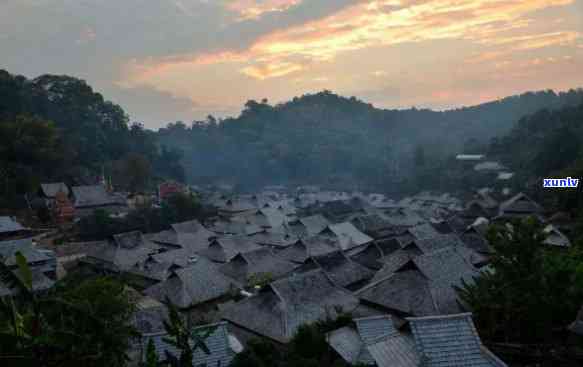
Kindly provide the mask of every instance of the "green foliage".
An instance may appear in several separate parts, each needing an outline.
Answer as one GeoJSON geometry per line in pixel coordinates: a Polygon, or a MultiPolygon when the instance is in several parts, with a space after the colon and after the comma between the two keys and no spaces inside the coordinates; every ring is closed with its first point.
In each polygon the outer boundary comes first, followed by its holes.
{"type": "Polygon", "coordinates": [[[259,339],[251,340],[244,351],[236,356],[231,365],[233,367],[248,367],[252,366],[265,367],[269,366],[280,367],[327,366],[345,367],[349,366],[327,345],[325,333],[347,325],[352,321],[352,316],[344,314],[335,319],[329,319],[311,324],[302,325],[287,346],[282,347],[264,339],[258,340],[259,339]]]}
{"type": "Polygon", "coordinates": [[[0,197],[2,205],[15,207],[23,204],[16,201],[22,194],[36,190],[40,181],[63,181],[71,183],[94,180],[101,172],[103,166],[122,166],[118,171],[119,177],[113,177],[114,182],[118,180],[121,188],[138,190],[153,182],[153,171],[161,178],[184,180],[184,172],[180,165],[181,153],[176,149],[169,149],[159,146],[156,134],[137,123],[128,125],[128,117],[121,107],[106,100],[82,80],[66,76],[44,75],[33,80],[11,75],[5,71],[0,70],[0,150],[0,197]]]}
{"type": "Polygon", "coordinates": [[[190,180],[202,183],[205,176],[210,183],[222,180],[241,183],[245,188],[270,183],[301,183],[310,182],[351,189],[359,186],[368,188],[385,190],[390,187],[397,191],[410,186],[410,182],[402,182],[401,178],[415,172],[415,147],[424,147],[426,168],[433,170],[421,178],[435,182],[440,177],[439,171],[433,169],[440,159],[463,149],[464,142],[470,142],[473,148],[497,135],[509,131],[513,123],[526,114],[535,112],[541,108],[554,108],[578,103],[583,95],[581,91],[556,94],[551,91],[525,94],[478,106],[443,112],[424,110],[381,110],[354,98],[345,98],[328,91],[305,95],[286,103],[271,105],[264,101],[248,101],[239,117],[224,119],[217,123],[215,119],[210,118],[205,121],[195,121],[190,128],[182,123],[171,124],[158,132],[159,140],[168,145],[179,147],[186,153],[183,160],[190,180]]]}
{"type": "Polygon", "coordinates": [[[273,280],[273,274],[268,272],[266,273],[254,273],[250,276],[249,277],[248,282],[250,286],[257,286],[262,287],[272,282],[273,280]]]}
{"type": "Polygon", "coordinates": [[[194,328],[195,326],[190,317],[184,318],[173,304],[172,304],[167,297],[166,301],[169,309],[169,319],[164,321],[164,327],[169,337],[164,339],[165,342],[177,348],[180,352],[180,356],[176,357],[168,354],[166,356],[170,363],[174,367],[192,367],[192,360],[195,352],[199,349],[205,353],[210,355],[210,351],[204,341],[216,330],[216,326],[194,328]]]}
{"type": "Polygon", "coordinates": [[[158,356],[155,349],[155,346],[152,339],[150,339],[147,346],[146,355],[146,360],[145,367],[157,367],[158,365],[158,356]]]}
{"type": "Polygon", "coordinates": [[[26,262],[19,261],[21,276],[14,278],[20,291],[15,298],[9,297],[2,300],[0,323],[0,358],[8,363],[17,362],[25,365],[44,366],[52,365],[73,366],[81,362],[88,367],[105,365],[124,367],[127,361],[126,352],[130,345],[130,339],[137,335],[131,324],[131,317],[134,307],[122,285],[110,278],[98,278],[80,283],[61,284],[49,294],[37,295],[31,291],[32,285],[29,268],[26,262]]]}
{"type": "Polygon", "coordinates": [[[462,301],[473,310],[478,326],[484,338],[490,341],[533,343],[552,343],[557,336],[551,331],[562,328],[574,319],[583,297],[583,252],[577,246],[565,252],[548,249],[543,243],[545,235],[540,224],[532,220],[513,223],[512,228],[504,227],[493,228],[488,236],[491,244],[496,252],[491,261],[492,272],[486,274],[471,285],[465,284],[459,291],[462,301]]]}

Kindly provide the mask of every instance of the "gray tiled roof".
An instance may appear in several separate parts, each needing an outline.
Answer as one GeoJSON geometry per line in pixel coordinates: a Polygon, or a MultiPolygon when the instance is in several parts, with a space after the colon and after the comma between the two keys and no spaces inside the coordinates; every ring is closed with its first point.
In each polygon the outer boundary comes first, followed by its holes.
{"type": "Polygon", "coordinates": [[[188,308],[204,302],[212,300],[226,294],[232,289],[237,288],[237,283],[220,272],[216,264],[204,258],[200,257],[197,261],[184,268],[175,270],[171,276],[166,280],[150,287],[144,291],[144,293],[160,301],[164,301],[167,295],[171,302],[181,308],[188,308]]]}
{"type": "Polygon", "coordinates": [[[398,334],[382,339],[373,344],[369,345],[367,349],[376,363],[376,367],[417,367],[421,366],[419,355],[415,348],[415,344],[413,338],[409,335],[398,334]]]}
{"type": "Polygon", "coordinates": [[[560,247],[570,247],[571,243],[567,236],[563,234],[560,230],[553,225],[549,224],[544,228],[544,232],[547,236],[543,243],[548,245],[560,247]]]}
{"type": "Polygon", "coordinates": [[[527,214],[538,214],[542,212],[542,207],[524,193],[519,193],[514,196],[508,200],[500,204],[500,209],[499,215],[512,214],[512,213],[529,215],[527,214]]]}
{"type": "Polygon", "coordinates": [[[319,233],[327,227],[330,223],[323,215],[318,214],[310,216],[301,218],[300,217],[299,222],[305,227],[305,236],[313,236],[319,233]]]}
{"type": "Polygon", "coordinates": [[[289,273],[295,269],[297,265],[291,262],[282,259],[274,255],[270,249],[266,248],[259,249],[239,254],[228,262],[220,266],[220,270],[231,278],[239,280],[242,283],[246,283],[249,278],[255,274],[270,274],[274,280],[289,273]]]}
{"type": "Polygon", "coordinates": [[[364,346],[364,344],[359,334],[354,328],[347,326],[334,330],[326,334],[327,341],[330,346],[346,361],[351,364],[355,364],[359,361],[359,357],[364,346]]]}
{"type": "Polygon", "coordinates": [[[19,250],[26,259],[28,264],[48,261],[54,259],[54,258],[48,255],[45,251],[41,251],[32,245],[32,238],[26,238],[14,240],[0,241],[0,260],[7,266],[12,267],[17,265],[15,255],[19,250]]]}
{"type": "Polygon", "coordinates": [[[366,345],[370,345],[380,338],[384,338],[390,335],[398,333],[398,331],[395,327],[391,318],[389,315],[381,315],[377,316],[358,318],[354,320],[359,334],[366,345]]]}
{"type": "Polygon", "coordinates": [[[334,252],[339,250],[337,243],[331,239],[320,236],[314,236],[316,237],[305,238],[297,241],[293,244],[282,250],[277,253],[278,256],[289,261],[299,263],[303,263],[311,256],[318,256],[334,252]]]}
{"type": "Polygon", "coordinates": [[[348,222],[342,222],[344,223],[333,224],[328,226],[327,229],[321,232],[322,235],[329,234],[335,239],[342,250],[345,251],[364,245],[373,241],[373,239],[365,234],[361,232],[352,224],[348,222]]]}
{"type": "MultiPolygon", "coordinates": [[[[203,332],[211,328],[215,328],[213,332],[204,340],[205,344],[210,351],[209,355],[199,348],[195,352],[193,358],[193,366],[226,367],[230,364],[235,355],[229,344],[229,338],[226,321],[215,324],[205,325],[194,328],[195,331],[203,332]]],[[[147,334],[142,338],[142,360],[145,360],[147,347],[149,340],[153,341],[157,353],[161,360],[165,360],[165,350],[176,357],[180,356],[180,352],[173,346],[163,340],[169,336],[164,332],[147,334]]]]}
{"type": "Polygon", "coordinates": [[[201,253],[216,262],[226,262],[232,259],[238,254],[260,249],[262,247],[256,244],[249,238],[245,236],[225,236],[212,240],[205,250],[201,251],[201,253]]]}
{"type": "Polygon", "coordinates": [[[337,285],[343,287],[348,287],[354,284],[370,279],[375,274],[371,270],[351,260],[340,251],[336,251],[328,254],[316,256],[311,258],[318,267],[322,269],[331,280],[337,285]]]}
{"type": "Polygon", "coordinates": [[[408,229],[408,232],[412,234],[415,239],[420,240],[430,239],[439,236],[439,232],[432,226],[428,223],[423,223],[425,224],[420,224],[412,227],[408,229]]]}
{"type": "Polygon", "coordinates": [[[412,315],[432,315],[438,313],[432,295],[428,280],[418,270],[407,270],[395,273],[390,276],[370,284],[355,293],[361,300],[388,310],[392,310],[412,315]]]}
{"type": "Polygon", "coordinates": [[[263,230],[260,232],[249,236],[254,242],[261,245],[277,247],[280,248],[284,248],[289,246],[296,242],[298,239],[296,236],[283,233],[274,232],[269,230],[263,230]]]}
{"type": "Polygon", "coordinates": [[[11,217],[7,216],[0,216],[0,233],[5,233],[21,231],[25,229],[21,224],[16,221],[11,217]]]}
{"type": "Polygon", "coordinates": [[[569,330],[575,334],[583,336],[583,306],[582,306],[579,311],[575,320],[569,326],[569,330]]]}
{"type": "Polygon", "coordinates": [[[274,282],[262,290],[259,294],[243,300],[226,309],[222,317],[239,326],[280,342],[288,342],[295,333],[300,325],[317,321],[328,317],[335,317],[340,309],[345,312],[350,312],[358,306],[358,300],[350,293],[334,285],[320,269],[289,277],[274,282]]]}
{"type": "Polygon", "coordinates": [[[132,323],[141,334],[155,333],[164,331],[163,321],[168,318],[168,310],[166,306],[162,305],[160,306],[147,308],[143,309],[139,309],[133,314],[132,319],[132,323]]]}
{"type": "Polygon", "coordinates": [[[41,183],[41,189],[44,195],[49,198],[54,198],[59,191],[60,193],[60,191],[64,193],[68,196],[69,194],[69,190],[65,183],[61,182],[56,182],[58,183],[41,183]]]}
{"type": "Polygon", "coordinates": [[[159,252],[160,246],[152,242],[146,240],[142,241],[138,240],[142,237],[131,232],[126,236],[125,234],[117,235],[116,241],[112,242],[106,242],[92,246],[86,250],[87,256],[86,260],[106,267],[111,270],[120,271],[128,270],[137,264],[146,260],[149,256],[159,252]]]}
{"type": "Polygon", "coordinates": [[[120,203],[116,199],[108,194],[103,186],[99,185],[92,185],[88,186],[73,186],[72,188],[73,194],[75,198],[75,207],[79,208],[109,205],[117,205],[120,203]]]}
{"type": "Polygon", "coordinates": [[[470,366],[481,367],[506,366],[502,361],[485,352],[485,348],[482,344],[469,313],[452,315],[414,318],[408,318],[415,340],[416,348],[423,362],[423,366],[431,367],[470,366]]]}

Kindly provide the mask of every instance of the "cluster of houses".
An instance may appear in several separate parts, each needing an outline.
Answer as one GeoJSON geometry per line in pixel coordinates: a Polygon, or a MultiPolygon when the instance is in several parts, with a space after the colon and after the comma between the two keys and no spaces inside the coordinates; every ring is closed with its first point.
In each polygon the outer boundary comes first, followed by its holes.
{"type": "MultiPolygon", "coordinates": [[[[177,351],[164,341],[165,333],[162,321],[168,313],[164,302],[169,300],[185,313],[201,318],[200,331],[208,330],[207,346],[211,353],[196,352],[193,365],[226,366],[251,338],[263,338],[282,345],[288,343],[301,325],[350,313],[354,323],[328,333],[327,342],[347,363],[379,366],[507,366],[482,344],[469,314],[457,296],[454,287],[473,282],[487,268],[492,251],[484,234],[489,223],[519,217],[536,216],[547,222],[547,245],[563,248],[571,245],[560,225],[547,219],[541,206],[524,194],[507,196],[486,190],[477,191],[474,199],[465,203],[449,194],[437,195],[425,192],[396,201],[379,194],[322,191],[316,187],[303,187],[291,193],[280,187],[270,187],[257,194],[241,195],[212,192],[200,192],[203,202],[218,208],[218,216],[201,223],[195,220],[175,224],[160,233],[123,232],[106,241],[75,245],[75,264],[83,269],[104,274],[123,274],[135,288],[138,308],[134,321],[142,336],[134,344],[132,355],[136,363],[144,359],[146,347],[151,339],[162,360],[177,351]]],[[[116,205],[106,192],[95,189],[73,187],[74,205],[116,205]]],[[[23,244],[28,254],[38,251],[29,260],[42,273],[51,262],[43,262],[42,250],[23,244]]],[[[0,243],[0,259],[6,262],[16,245],[0,243]]],[[[6,229],[24,230],[0,218],[0,234],[6,229]]],[[[580,320],[572,324],[573,332],[581,332],[580,320]]],[[[43,188],[48,201],[55,191],[43,188]]]]}

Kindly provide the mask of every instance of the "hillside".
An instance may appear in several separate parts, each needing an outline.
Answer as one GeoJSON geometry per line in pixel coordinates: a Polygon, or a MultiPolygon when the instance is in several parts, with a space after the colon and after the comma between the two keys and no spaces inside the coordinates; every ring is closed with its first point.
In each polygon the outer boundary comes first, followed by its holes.
{"type": "Polygon", "coordinates": [[[406,178],[412,177],[420,167],[436,167],[451,154],[464,150],[480,149],[493,137],[506,134],[521,117],[543,108],[555,109],[576,104],[583,99],[583,89],[558,94],[552,91],[531,92],[476,106],[440,112],[423,109],[395,110],[378,109],[353,97],[345,98],[327,91],[302,96],[286,103],[273,106],[266,101],[248,101],[239,117],[217,121],[211,117],[206,121],[195,122],[191,127],[181,123],[170,124],[158,132],[159,139],[166,144],[178,147],[184,151],[184,163],[189,179],[196,183],[211,182],[219,180],[250,186],[267,183],[308,182],[340,186],[346,188],[356,187],[387,190],[390,186],[395,192],[411,183],[406,178]]]}
{"type": "Polygon", "coordinates": [[[159,147],[154,133],[145,129],[139,124],[129,124],[129,118],[121,107],[106,100],[83,81],[69,76],[44,75],[32,80],[0,70],[0,205],[15,206],[24,193],[37,188],[41,181],[64,181],[70,184],[95,183],[102,172],[112,179],[115,186],[121,189],[140,189],[152,184],[155,176],[183,179],[183,170],[177,162],[181,156],[176,152],[159,147]]]}

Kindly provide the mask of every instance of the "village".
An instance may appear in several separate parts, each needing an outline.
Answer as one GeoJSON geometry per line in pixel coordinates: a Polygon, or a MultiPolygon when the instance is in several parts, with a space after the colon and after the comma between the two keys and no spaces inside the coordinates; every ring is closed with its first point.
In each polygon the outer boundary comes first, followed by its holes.
{"type": "MultiPolygon", "coordinates": [[[[45,292],[69,273],[123,276],[138,308],[133,322],[140,334],[129,352],[133,366],[145,362],[147,345],[152,342],[162,362],[166,353],[177,353],[176,348],[166,343],[163,321],[168,317],[167,303],[171,302],[181,313],[198,317],[200,327],[213,326],[213,331],[205,340],[209,353],[197,349],[193,357],[193,366],[228,366],[236,355],[245,349],[250,340],[260,338],[285,347],[302,325],[349,315],[353,322],[325,334],[328,345],[345,363],[379,366],[507,366],[504,362],[482,343],[467,307],[461,302],[455,289],[491,271],[489,264],[493,251],[486,237],[490,223],[505,224],[511,220],[532,217],[544,224],[545,246],[562,251],[570,247],[569,225],[560,214],[550,213],[523,192],[513,192],[503,185],[475,190],[469,199],[463,200],[452,195],[423,192],[394,201],[380,193],[331,191],[317,186],[268,186],[256,193],[236,193],[230,185],[188,186],[173,182],[162,183],[155,194],[137,193],[116,193],[103,179],[101,184],[69,187],[63,182],[41,184],[37,192],[27,197],[31,213],[45,207],[51,226],[28,227],[12,216],[0,216],[0,260],[18,276],[17,251],[23,255],[32,271],[33,292],[45,292]],[[143,206],[158,206],[176,194],[193,197],[202,204],[216,209],[213,215],[201,221],[195,219],[171,224],[170,228],[154,233],[135,231],[117,233],[103,241],[55,241],[76,222],[100,209],[113,218],[121,218],[143,206]]],[[[458,155],[457,160],[475,165],[475,170],[493,171],[497,180],[505,182],[513,176],[500,165],[481,161],[483,157],[474,155],[458,155]]],[[[567,326],[573,334],[583,335],[583,311],[578,320],[567,326]]],[[[7,284],[0,284],[0,297],[16,292],[7,284]]]]}

